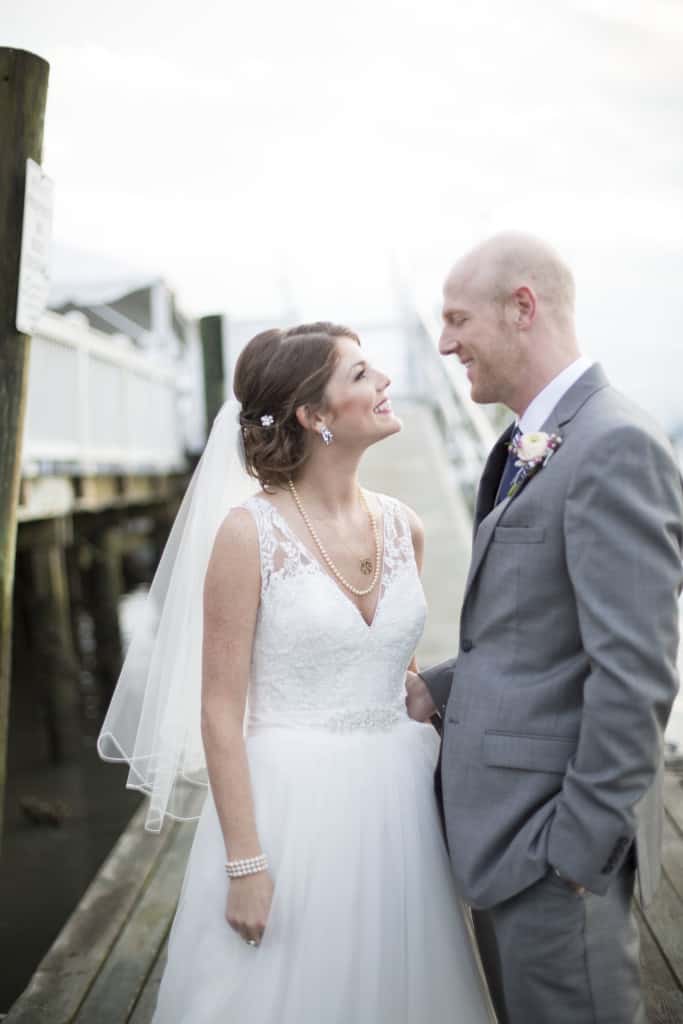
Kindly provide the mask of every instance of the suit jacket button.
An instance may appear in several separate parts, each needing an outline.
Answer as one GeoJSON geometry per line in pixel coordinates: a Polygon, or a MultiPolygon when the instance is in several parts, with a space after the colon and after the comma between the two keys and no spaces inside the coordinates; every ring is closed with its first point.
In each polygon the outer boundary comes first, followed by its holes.
{"type": "Polygon", "coordinates": [[[471,651],[474,646],[473,642],[470,638],[466,637],[462,639],[461,648],[463,652],[467,653],[471,651]]]}

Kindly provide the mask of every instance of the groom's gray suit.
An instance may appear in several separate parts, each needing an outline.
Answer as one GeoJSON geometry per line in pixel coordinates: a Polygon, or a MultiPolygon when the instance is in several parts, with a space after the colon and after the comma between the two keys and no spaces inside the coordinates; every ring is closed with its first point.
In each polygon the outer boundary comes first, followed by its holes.
{"type": "Polygon", "coordinates": [[[448,846],[454,872],[465,900],[474,907],[482,951],[501,1019],[528,1023],[640,1020],[620,1007],[618,992],[599,994],[600,987],[629,987],[635,929],[628,911],[635,862],[644,903],[652,899],[660,873],[662,733],[677,689],[678,597],[682,581],[683,497],[681,479],[668,442],[648,418],[610,386],[600,366],[593,366],[568,390],[542,428],[563,438],[560,449],[514,496],[495,503],[510,434],[507,430],[489,457],[479,489],[472,560],[461,614],[459,656],[421,673],[444,720],[440,782],[448,846]],[[590,940],[590,928],[607,929],[624,933],[602,938],[623,948],[613,961],[565,945],[590,940]],[[585,970],[586,1002],[562,990],[567,972],[585,970]],[[582,898],[553,871],[589,890],[582,898]],[[614,997],[612,1017],[602,1009],[614,997]],[[547,1013],[538,1009],[548,997],[547,1013]]]}

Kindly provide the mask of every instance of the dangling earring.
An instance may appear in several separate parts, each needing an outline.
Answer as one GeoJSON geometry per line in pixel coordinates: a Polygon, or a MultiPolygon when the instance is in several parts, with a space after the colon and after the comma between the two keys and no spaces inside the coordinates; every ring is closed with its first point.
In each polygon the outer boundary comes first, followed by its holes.
{"type": "Polygon", "coordinates": [[[334,436],[331,430],[327,426],[323,426],[320,431],[320,435],[324,444],[328,446],[333,442],[334,436]]]}

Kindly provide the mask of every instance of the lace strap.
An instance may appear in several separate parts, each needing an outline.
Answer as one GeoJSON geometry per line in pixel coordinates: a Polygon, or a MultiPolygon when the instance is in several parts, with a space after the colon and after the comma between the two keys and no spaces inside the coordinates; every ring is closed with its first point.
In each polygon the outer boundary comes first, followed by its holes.
{"type": "Polygon", "coordinates": [[[405,506],[395,498],[381,494],[376,495],[382,506],[385,519],[385,545],[384,558],[386,571],[389,576],[393,575],[400,567],[414,563],[414,551],[410,523],[405,506]]]}
{"type": "MultiPolygon", "coordinates": [[[[261,596],[267,592],[274,578],[290,576],[301,570],[308,571],[316,562],[295,539],[275,507],[264,499],[255,494],[241,505],[251,513],[255,521],[259,539],[261,574],[261,596]]],[[[415,564],[410,524],[404,505],[394,498],[378,493],[377,497],[382,507],[384,519],[384,570],[382,578],[384,588],[402,568],[415,564]]]]}
{"type": "Polygon", "coordinates": [[[280,515],[272,504],[258,495],[253,495],[242,504],[253,516],[258,532],[261,574],[261,597],[268,590],[273,579],[277,576],[284,576],[292,574],[302,566],[303,556],[301,548],[283,528],[280,515]]]}

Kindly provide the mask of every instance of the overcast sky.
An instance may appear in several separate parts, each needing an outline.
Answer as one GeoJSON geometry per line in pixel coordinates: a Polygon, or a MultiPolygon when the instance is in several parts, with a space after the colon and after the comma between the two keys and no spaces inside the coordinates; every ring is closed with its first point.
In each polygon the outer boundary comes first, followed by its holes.
{"type": "Polygon", "coordinates": [[[52,64],[43,166],[56,182],[57,275],[76,263],[73,249],[98,253],[113,268],[130,266],[168,277],[189,313],[274,314],[294,304],[301,316],[359,321],[392,315],[391,267],[399,267],[424,302],[438,302],[443,274],[468,244],[500,228],[530,229],[554,241],[574,266],[579,287],[579,328],[586,350],[602,360],[615,381],[668,423],[683,418],[683,4],[678,0],[359,0],[265,0],[261,3],[160,0],[123,0],[105,5],[86,0],[0,0],[0,44],[32,49],[52,64]]]}

